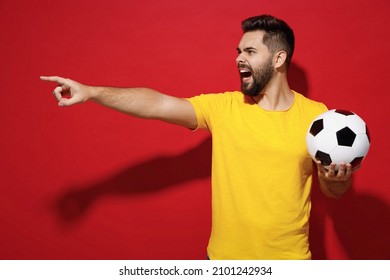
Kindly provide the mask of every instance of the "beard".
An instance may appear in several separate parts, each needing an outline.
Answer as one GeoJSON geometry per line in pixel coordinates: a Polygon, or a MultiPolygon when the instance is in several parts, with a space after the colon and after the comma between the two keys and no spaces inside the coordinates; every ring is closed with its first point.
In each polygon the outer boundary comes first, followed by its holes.
{"type": "Polygon", "coordinates": [[[274,69],[273,70],[272,59],[272,55],[264,64],[257,68],[252,69],[250,66],[245,66],[251,71],[252,75],[252,82],[242,82],[242,79],[241,82],[241,91],[246,95],[253,97],[258,96],[263,90],[267,85],[272,78],[274,69]]]}

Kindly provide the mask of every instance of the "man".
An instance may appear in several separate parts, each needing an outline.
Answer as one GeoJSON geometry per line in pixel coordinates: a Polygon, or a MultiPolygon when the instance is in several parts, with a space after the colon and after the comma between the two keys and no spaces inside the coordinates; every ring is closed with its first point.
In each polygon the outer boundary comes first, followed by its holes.
{"type": "MultiPolygon", "coordinates": [[[[238,54],[236,61],[241,81],[241,92],[230,92],[202,95],[186,99],[169,96],[148,88],[129,88],[95,87],[84,85],[72,80],[59,77],[41,77],[41,79],[58,83],[53,93],[61,106],[68,106],[91,100],[103,105],[136,117],[160,120],[189,128],[193,130],[200,128],[208,129],[213,137],[212,196],[212,230],[207,252],[210,259],[311,259],[308,241],[308,225],[311,202],[310,195],[313,165],[305,146],[305,134],[312,120],[327,109],[323,104],[308,99],[288,87],[287,72],[294,49],[294,34],[290,27],[283,21],[267,15],[262,15],[247,19],[242,23],[243,35],[237,48],[238,54]],[[69,99],[63,98],[65,94],[71,94],[69,99]]],[[[339,197],[351,187],[352,165],[341,164],[336,174],[334,162],[327,171],[320,162],[316,162],[321,189],[325,195],[335,198],[339,197]]]]}

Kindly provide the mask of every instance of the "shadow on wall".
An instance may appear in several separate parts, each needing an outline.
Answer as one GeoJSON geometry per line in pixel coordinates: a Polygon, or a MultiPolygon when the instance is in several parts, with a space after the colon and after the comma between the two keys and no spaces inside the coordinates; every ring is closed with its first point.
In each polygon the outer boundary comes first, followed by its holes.
{"type": "Polygon", "coordinates": [[[126,169],[104,181],[98,184],[87,187],[81,190],[74,190],[64,193],[55,204],[56,211],[58,212],[61,222],[66,223],[74,222],[83,217],[91,206],[101,198],[112,195],[116,195],[120,196],[127,195],[136,195],[159,191],[176,185],[185,182],[197,179],[209,177],[211,173],[211,139],[209,136],[197,146],[179,155],[170,157],[157,157],[126,169]],[[157,177],[151,174],[159,174],[157,177]],[[196,171],[192,166],[196,166],[196,171]]]}
{"type": "Polygon", "coordinates": [[[390,208],[386,203],[375,197],[357,194],[353,189],[338,203],[333,203],[329,208],[329,213],[333,220],[335,231],[350,259],[390,259],[390,208]]]}
{"type": "Polygon", "coordinates": [[[325,238],[324,234],[325,230],[325,220],[328,216],[332,221],[334,230],[339,241],[342,245],[347,258],[354,260],[386,260],[390,259],[390,207],[383,201],[376,197],[357,194],[353,187],[339,200],[334,200],[326,198],[320,193],[318,183],[313,184],[312,199],[312,214],[310,224],[310,242],[313,255],[313,259],[328,259],[325,246],[325,238]]]}
{"type": "Polygon", "coordinates": [[[293,62],[291,62],[288,72],[288,77],[290,88],[295,91],[307,97],[309,94],[309,86],[306,73],[305,72],[303,68],[297,64],[293,62]]]}

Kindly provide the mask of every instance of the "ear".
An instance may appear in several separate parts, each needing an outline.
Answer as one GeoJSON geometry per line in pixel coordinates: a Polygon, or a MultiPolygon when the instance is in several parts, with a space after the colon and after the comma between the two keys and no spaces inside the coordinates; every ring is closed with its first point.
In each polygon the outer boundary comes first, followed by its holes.
{"type": "Polygon", "coordinates": [[[279,68],[284,65],[285,62],[287,57],[287,53],[284,51],[279,51],[275,53],[274,62],[275,60],[275,68],[279,68]]]}

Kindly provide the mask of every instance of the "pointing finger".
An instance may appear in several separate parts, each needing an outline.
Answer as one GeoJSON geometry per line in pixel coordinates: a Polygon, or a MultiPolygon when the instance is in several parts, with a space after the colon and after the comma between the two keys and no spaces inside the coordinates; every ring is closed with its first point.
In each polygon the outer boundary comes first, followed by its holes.
{"type": "Polygon", "coordinates": [[[44,81],[55,82],[57,82],[59,84],[66,84],[66,80],[68,79],[62,77],[56,76],[40,76],[40,79],[44,81]]]}

